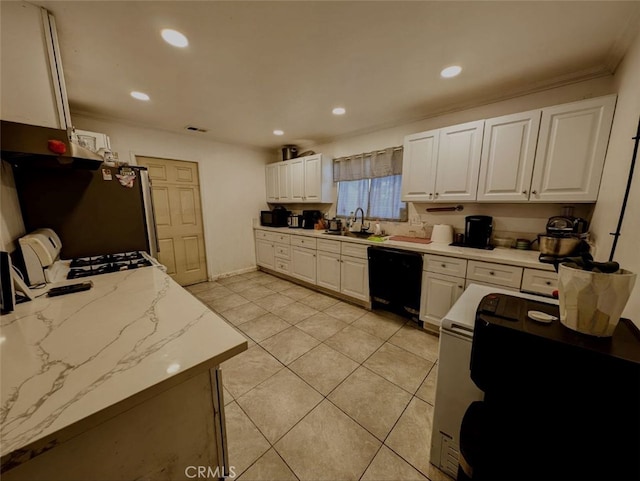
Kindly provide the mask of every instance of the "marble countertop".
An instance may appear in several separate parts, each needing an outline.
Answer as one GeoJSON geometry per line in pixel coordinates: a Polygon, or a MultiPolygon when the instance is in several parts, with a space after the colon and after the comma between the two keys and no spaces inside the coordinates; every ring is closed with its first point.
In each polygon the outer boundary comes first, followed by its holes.
{"type": "Polygon", "coordinates": [[[50,298],[45,296],[17,306],[14,312],[0,317],[0,388],[2,404],[0,412],[2,467],[7,468],[25,461],[40,451],[47,449],[191,377],[215,366],[247,349],[246,339],[158,268],[148,267],[91,277],[94,284],[91,290],[50,298]]]}
{"type": "Polygon", "coordinates": [[[485,250],[434,243],[426,244],[389,240],[387,236],[385,242],[376,242],[348,236],[332,235],[325,234],[323,230],[279,228],[256,226],[255,229],[265,230],[282,234],[302,235],[311,237],[381,246],[390,247],[428,254],[432,254],[489,262],[550,271],[555,271],[551,264],[543,263],[538,260],[539,255],[538,251],[512,249],[508,248],[496,248],[492,250],[485,250]]]}

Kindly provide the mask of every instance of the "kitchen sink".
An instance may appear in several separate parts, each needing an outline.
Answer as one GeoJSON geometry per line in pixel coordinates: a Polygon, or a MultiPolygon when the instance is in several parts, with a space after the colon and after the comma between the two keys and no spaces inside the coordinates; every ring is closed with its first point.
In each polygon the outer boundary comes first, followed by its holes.
{"type": "Polygon", "coordinates": [[[373,233],[369,232],[355,232],[347,231],[343,232],[331,231],[327,231],[323,234],[329,235],[350,237],[359,238],[365,238],[365,239],[373,235],[373,233]]]}

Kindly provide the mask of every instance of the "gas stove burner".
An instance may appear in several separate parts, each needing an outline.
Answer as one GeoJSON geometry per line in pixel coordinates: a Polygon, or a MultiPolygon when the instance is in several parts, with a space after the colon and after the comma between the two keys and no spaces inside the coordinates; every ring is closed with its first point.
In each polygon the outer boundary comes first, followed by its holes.
{"type": "Polygon", "coordinates": [[[128,253],[112,254],[75,259],[70,262],[70,270],[66,279],[73,279],[103,274],[125,270],[138,269],[136,268],[150,266],[153,264],[139,252],[126,252],[128,253]]]}
{"type": "Polygon", "coordinates": [[[129,252],[113,254],[110,254],[73,259],[70,264],[70,268],[93,266],[110,263],[117,262],[131,261],[144,259],[143,255],[139,252],[135,251],[133,252],[129,252]]]}

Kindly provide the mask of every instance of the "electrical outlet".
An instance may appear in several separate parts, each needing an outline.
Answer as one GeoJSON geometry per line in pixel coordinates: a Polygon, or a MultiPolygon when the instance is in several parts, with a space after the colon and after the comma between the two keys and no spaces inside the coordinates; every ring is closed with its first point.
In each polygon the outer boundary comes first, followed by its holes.
{"type": "Polygon", "coordinates": [[[412,215],[410,219],[410,225],[417,226],[422,226],[422,222],[419,215],[412,215]]]}

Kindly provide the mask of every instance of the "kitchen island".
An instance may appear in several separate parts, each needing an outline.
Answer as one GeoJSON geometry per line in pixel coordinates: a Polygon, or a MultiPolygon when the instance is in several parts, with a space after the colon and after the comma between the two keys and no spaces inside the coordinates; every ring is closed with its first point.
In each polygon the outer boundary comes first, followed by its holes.
{"type": "Polygon", "coordinates": [[[36,479],[188,479],[189,466],[204,466],[211,471],[227,469],[220,364],[248,348],[245,338],[158,268],[147,267],[92,277],[94,286],[91,290],[50,298],[45,296],[17,306],[14,312],[0,317],[1,407],[1,456],[3,480],[36,479]]]}

